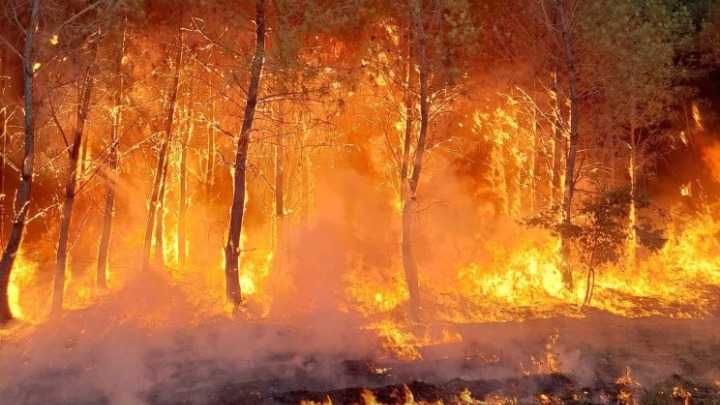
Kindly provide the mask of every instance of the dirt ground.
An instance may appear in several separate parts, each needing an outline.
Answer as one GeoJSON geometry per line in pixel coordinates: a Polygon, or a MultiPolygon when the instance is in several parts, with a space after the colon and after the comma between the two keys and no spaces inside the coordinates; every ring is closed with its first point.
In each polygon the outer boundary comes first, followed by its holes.
{"type": "Polygon", "coordinates": [[[687,403],[683,392],[690,393],[694,403],[720,403],[720,319],[674,319],[663,317],[631,319],[591,310],[582,318],[554,318],[505,323],[408,326],[404,331],[418,336],[433,335],[440,329],[460,337],[451,343],[433,344],[417,348],[423,359],[410,361],[398,359],[384,348],[387,342],[338,314],[322,314],[286,325],[268,323],[250,324],[236,319],[218,318],[190,327],[157,327],[127,323],[117,327],[110,318],[99,323],[91,313],[72,313],[59,322],[4,331],[0,343],[0,397],[3,404],[238,404],[298,403],[302,400],[333,399],[333,403],[361,403],[362,388],[373,389],[379,401],[402,402],[406,384],[416,401],[462,402],[459,395],[467,387],[473,399],[485,403],[513,403],[625,403],[628,391],[636,403],[687,403]]]}

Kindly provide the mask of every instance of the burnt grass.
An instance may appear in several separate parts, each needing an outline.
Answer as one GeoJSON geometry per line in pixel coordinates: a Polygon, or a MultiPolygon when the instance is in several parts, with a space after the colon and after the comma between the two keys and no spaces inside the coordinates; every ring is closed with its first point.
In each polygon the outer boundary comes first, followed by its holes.
{"type": "Polygon", "coordinates": [[[438,335],[432,328],[447,329],[462,336],[462,340],[419,347],[423,359],[410,361],[390,356],[372,331],[364,337],[356,330],[340,337],[341,349],[328,347],[329,331],[312,334],[313,328],[304,331],[269,325],[250,325],[229,320],[171,331],[111,329],[98,337],[84,329],[42,341],[41,336],[50,336],[50,329],[38,331],[32,339],[5,342],[0,348],[0,404],[163,405],[299,404],[304,402],[343,404],[363,404],[370,391],[379,404],[409,404],[408,391],[416,403],[512,405],[517,404],[629,404],[652,405],[675,404],[720,404],[720,319],[693,320],[658,317],[631,319],[600,313],[588,313],[584,319],[560,318],[507,322],[411,328],[415,336],[438,335]],[[560,336],[550,345],[548,336],[560,336]]]}
{"type": "MultiPolygon", "coordinates": [[[[405,404],[409,402],[408,390],[415,402],[433,404],[625,404],[657,405],[666,404],[720,404],[720,390],[716,387],[699,385],[678,376],[648,388],[640,388],[636,385],[598,380],[591,386],[578,385],[571,376],[557,373],[502,380],[478,380],[470,381],[455,379],[443,384],[431,384],[420,381],[412,381],[405,384],[391,384],[370,389],[363,387],[354,387],[324,391],[295,390],[275,393],[268,382],[239,384],[227,383],[206,397],[207,404],[225,405],[234,404],[299,404],[306,400],[324,404],[328,399],[334,404],[365,404],[363,393],[371,392],[379,404],[405,404]],[[463,400],[460,395],[465,389],[472,393],[471,401],[463,400]]],[[[148,398],[150,404],[185,404],[182,400],[163,401],[151,394],[148,398]]]]}

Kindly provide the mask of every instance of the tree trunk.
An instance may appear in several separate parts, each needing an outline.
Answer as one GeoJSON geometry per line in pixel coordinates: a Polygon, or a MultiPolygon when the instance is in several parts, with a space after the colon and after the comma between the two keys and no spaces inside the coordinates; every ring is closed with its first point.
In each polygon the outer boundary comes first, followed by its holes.
{"type": "MultiPolygon", "coordinates": [[[[183,43],[182,32],[178,29],[178,50],[175,63],[175,70],[170,97],[168,101],[168,107],[165,125],[165,134],[159,155],[157,168],[150,201],[142,254],[141,259],[141,267],[144,271],[149,269],[149,262],[153,236],[153,230],[156,220],[157,211],[161,208],[161,194],[164,182],[163,178],[167,164],[167,158],[169,146],[172,139],[172,129],[176,104],[180,85],[180,74],[183,57],[184,45],[183,43]]],[[[160,253],[162,256],[162,249],[160,253]]]]}
{"type": "Polygon", "coordinates": [[[166,157],[164,166],[162,167],[162,171],[160,175],[160,187],[156,207],[156,217],[157,221],[155,227],[155,237],[154,239],[155,243],[154,247],[155,261],[156,265],[164,266],[165,262],[164,253],[164,228],[165,208],[164,206],[167,180],[167,176],[169,164],[169,159],[166,157]]]}
{"type": "MultiPolygon", "coordinates": [[[[420,97],[420,124],[417,142],[414,154],[412,174],[404,187],[402,207],[402,247],[403,265],[410,298],[410,304],[413,312],[420,308],[419,278],[416,261],[412,245],[412,207],[416,200],[418,186],[422,168],[429,123],[428,82],[428,71],[426,55],[426,37],[424,29],[422,0],[413,0],[413,16],[417,38],[417,50],[419,70],[420,97]]],[[[407,142],[405,148],[409,147],[407,142]]]]}
{"type": "Polygon", "coordinates": [[[247,153],[255,116],[261,72],[264,64],[266,23],[265,18],[266,0],[256,0],[256,46],[254,58],[252,62],[243,122],[237,146],[234,169],[234,176],[233,197],[230,215],[230,223],[227,243],[225,249],[225,257],[226,295],[228,300],[234,307],[238,307],[242,300],[239,278],[240,235],[241,235],[245,206],[247,153]]]}
{"type": "Polygon", "coordinates": [[[529,178],[528,185],[530,189],[529,192],[529,202],[531,215],[534,215],[537,209],[536,204],[537,206],[537,179],[538,159],[542,146],[538,130],[537,113],[537,109],[533,109],[533,113],[531,125],[531,140],[532,150],[530,154],[529,171],[529,178]]]}
{"type": "Polygon", "coordinates": [[[419,304],[419,285],[417,273],[417,267],[411,243],[412,231],[412,209],[411,202],[413,201],[410,183],[410,156],[413,126],[413,98],[410,89],[413,80],[412,43],[412,25],[408,28],[407,43],[407,59],[405,76],[405,111],[404,115],[405,125],[402,156],[399,177],[400,182],[401,216],[402,223],[401,234],[401,252],[406,280],[410,297],[411,308],[413,312],[419,304]]]}
{"type": "Polygon", "coordinates": [[[9,304],[8,290],[10,276],[19,247],[26,222],[31,190],[34,164],[34,106],[33,102],[34,56],[33,52],[36,28],[38,24],[41,0],[32,0],[29,23],[26,30],[23,58],[23,74],[24,108],[25,112],[24,123],[24,148],[21,177],[21,181],[16,200],[15,209],[16,215],[13,221],[9,238],[0,260],[0,325],[6,324],[13,319],[9,304]]]}
{"type": "Polygon", "coordinates": [[[637,187],[637,172],[636,168],[637,156],[637,142],[636,135],[637,129],[633,118],[630,128],[630,154],[628,170],[630,181],[630,201],[628,219],[628,233],[627,256],[627,264],[630,270],[634,270],[636,261],[637,239],[636,225],[637,225],[636,199],[637,187]]]}
{"type": "Polygon", "coordinates": [[[107,288],[107,278],[108,260],[114,212],[116,179],[118,162],[119,134],[122,123],[122,100],[124,92],[124,80],[122,72],[122,60],[124,55],[126,35],[124,25],[122,35],[116,50],[117,88],[114,94],[114,106],[112,112],[112,123],[108,165],[107,185],[103,223],[103,228],[99,248],[97,269],[96,276],[96,284],[98,288],[103,289],[107,288]]]}
{"type": "Polygon", "coordinates": [[[275,142],[274,149],[274,176],[275,180],[274,191],[275,218],[276,234],[275,249],[273,261],[274,270],[278,274],[282,272],[286,246],[285,244],[284,225],[285,218],[284,207],[284,195],[285,191],[284,178],[284,142],[282,134],[278,131],[275,142]]]}
{"type": "Polygon", "coordinates": [[[311,161],[310,160],[309,153],[307,148],[308,138],[307,128],[305,122],[301,120],[301,128],[303,136],[303,143],[301,147],[299,160],[300,158],[301,182],[301,213],[300,224],[302,233],[305,234],[308,232],[309,221],[310,191],[310,184],[309,174],[311,161]]]}
{"type": "Polygon", "coordinates": [[[78,176],[81,180],[88,167],[88,156],[89,141],[87,137],[83,137],[78,160],[79,162],[78,176]]]}
{"type": "Polygon", "coordinates": [[[76,187],[79,165],[79,158],[84,136],[84,127],[89,113],[93,82],[92,77],[99,41],[100,32],[97,32],[92,44],[92,55],[86,70],[84,79],[79,91],[79,103],[77,109],[73,140],[69,153],[69,159],[64,198],[60,220],[60,225],[53,290],[51,313],[58,314],[62,311],[64,296],[65,275],[68,252],[68,244],[74,204],[76,193],[76,187]]]}
{"type": "MultiPolygon", "coordinates": [[[[570,126],[565,164],[564,193],[562,207],[562,222],[567,225],[571,225],[572,215],[571,210],[575,184],[575,165],[578,146],[579,133],[578,128],[579,99],[577,84],[577,79],[570,39],[570,25],[567,19],[563,4],[563,0],[556,0],[557,7],[561,26],[562,42],[564,49],[564,57],[566,65],[568,77],[570,94],[570,115],[569,120],[570,126]]],[[[567,261],[563,263],[562,270],[565,283],[571,290],[573,286],[572,272],[567,261]]],[[[561,238],[561,249],[563,256],[567,256],[568,242],[561,238]]]]}
{"type": "MultiPolygon", "coordinates": [[[[0,197],[0,241],[4,243],[5,233],[5,218],[6,190],[6,172],[7,166],[5,158],[8,150],[8,122],[9,120],[7,103],[3,103],[0,107],[0,197]]],[[[5,46],[0,51],[0,81],[3,85],[0,89],[0,96],[4,101],[7,90],[7,74],[8,56],[9,52],[5,46]]]]}
{"type": "MultiPolygon", "coordinates": [[[[183,138],[180,147],[180,166],[179,181],[180,197],[178,215],[178,236],[177,241],[178,261],[181,268],[185,266],[186,262],[186,215],[188,206],[187,185],[187,153],[188,145],[194,129],[194,123],[193,118],[192,105],[188,109],[187,119],[190,121],[186,131],[183,132],[183,138]]],[[[192,84],[191,86],[191,101],[192,103],[192,84]]]]}
{"type": "Polygon", "coordinates": [[[571,221],[571,212],[575,183],[575,165],[578,146],[578,115],[579,111],[578,104],[578,97],[577,78],[574,63],[573,54],[570,41],[570,27],[563,5],[563,0],[556,0],[557,7],[561,21],[561,28],[563,40],[565,62],[567,67],[570,92],[570,127],[567,158],[566,158],[565,181],[565,186],[563,202],[563,208],[564,222],[568,225],[571,221]]]}
{"type": "Polygon", "coordinates": [[[205,184],[205,191],[206,203],[210,203],[212,199],[212,189],[214,182],[215,149],[215,132],[213,127],[215,120],[215,101],[212,102],[211,109],[211,118],[212,122],[208,124],[207,147],[208,149],[206,161],[205,176],[206,177],[205,184]]]}
{"type": "Polygon", "coordinates": [[[562,201],[563,190],[562,171],[562,167],[565,162],[567,145],[565,133],[564,129],[563,106],[565,102],[558,80],[557,70],[554,74],[553,86],[554,84],[554,119],[553,128],[552,151],[553,159],[552,159],[551,192],[551,206],[554,206],[562,201]]]}

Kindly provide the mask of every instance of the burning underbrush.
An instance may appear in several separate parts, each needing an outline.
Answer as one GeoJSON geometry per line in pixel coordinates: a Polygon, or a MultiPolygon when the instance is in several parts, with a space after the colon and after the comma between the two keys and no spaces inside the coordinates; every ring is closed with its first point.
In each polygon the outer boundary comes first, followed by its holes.
{"type": "MultiPolygon", "coordinates": [[[[289,323],[272,320],[257,321],[242,313],[233,318],[220,314],[196,324],[188,314],[194,304],[180,298],[158,310],[148,310],[143,318],[134,313],[115,318],[121,298],[115,296],[86,309],[70,312],[61,320],[34,326],[15,325],[12,339],[4,339],[0,351],[0,364],[14,371],[0,377],[0,394],[11,403],[36,404],[363,404],[667,404],[718,403],[720,390],[714,382],[720,380],[720,329],[713,319],[628,318],[592,310],[582,318],[560,317],[513,322],[458,324],[415,324],[399,321],[366,326],[361,318],[350,319],[340,311],[308,315],[289,323]]],[[[135,297],[137,305],[151,308],[168,299],[172,289],[153,288],[155,294],[135,297]]],[[[144,279],[132,288],[147,294],[142,286],[153,280],[144,279]]]]}
{"type": "MultiPolygon", "coordinates": [[[[557,237],[543,230],[504,224],[504,237],[479,243],[468,253],[423,257],[434,267],[422,272],[420,309],[410,307],[401,269],[392,255],[385,261],[374,256],[376,248],[345,255],[346,243],[330,226],[315,225],[312,239],[296,238],[289,249],[303,254],[287,255],[280,275],[271,249],[260,245],[244,252],[241,282],[246,299],[238,311],[225,306],[222,271],[210,271],[201,263],[177,264],[173,250],[166,252],[167,266],[142,271],[109,271],[111,290],[99,291],[90,287],[92,275],[76,271],[66,284],[67,310],[60,318],[46,318],[47,298],[38,292],[50,287],[40,250],[25,249],[18,257],[19,269],[13,273],[11,299],[19,319],[1,333],[0,364],[15,371],[0,377],[0,395],[13,403],[162,404],[271,404],[468,404],[571,403],[666,404],[719,403],[720,393],[715,382],[720,380],[720,329],[716,324],[720,286],[720,261],[716,256],[720,226],[709,212],[671,222],[666,231],[667,242],[657,252],[643,252],[633,269],[621,262],[596,268],[595,291],[591,304],[582,305],[587,281],[580,265],[573,270],[573,285],[566,283],[557,237]]],[[[491,224],[482,232],[495,233],[497,224],[491,224]]]]}

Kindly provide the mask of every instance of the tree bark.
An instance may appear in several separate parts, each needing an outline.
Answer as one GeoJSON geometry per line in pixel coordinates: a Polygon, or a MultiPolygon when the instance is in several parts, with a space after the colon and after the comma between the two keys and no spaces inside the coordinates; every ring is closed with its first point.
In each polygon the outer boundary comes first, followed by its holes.
{"type": "Polygon", "coordinates": [[[21,182],[16,199],[15,209],[16,215],[13,221],[9,238],[0,260],[0,325],[6,324],[13,319],[9,304],[8,290],[10,276],[19,247],[26,222],[31,190],[34,164],[34,108],[33,97],[34,75],[34,50],[35,34],[39,19],[41,0],[32,0],[29,23],[25,33],[25,40],[23,56],[23,84],[25,116],[24,121],[24,147],[21,177],[21,182]]]}
{"type": "MultiPolygon", "coordinates": [[[[412,245],[412,210],[416,199],[419,180],[421,173],[429,123],[428,80],[428,69],[426,55],[426,35],[424,29],[422,0],[413,0],[413,17],[417,39],[417,50],[419,70],[420,97],[420,121],[418,137],[414,155],[412,173],[404,187],[402,206],[402,248],[403,264],[410,300],[410,304],[413,312],[420,308],[419,280],[416,260],[412,245]]],[[[408,148],[407,141],[404,148],[408,148]]]]}
{"type": "Polygon", "coordinates": [[[214,183],[215,148],[215,132],[213,127],[215,120],[215,101],[212,102],[211,109],[211,118],[212,122],[208,124],[207,152],[205,174],[205,192],[206,202],[210,203],[212,199],[212,190],[214,183]]]}
{"type": "Polygon", "coordinates": [[[88,165],[88,156],[89,141],[87,137],[83,137],[81,146],[78,160],[79,164],[79,168],[78,170],[80,179],[83,176],[87,169],[88,165]]]}
{"type": "MultiPolygon", "coordinates": [[[[276,232],[275,250],[274,254],[273,263],[274,271],[278,274],[282,272],[286,246],[285,244],[284,225],[285,218],[284,197],[285,192],[284,175],[284,141],[283,136],[278,129],[274,147],[274,156],[275,160],[274,165],[274,178],[275,182],[274,189],[275,220],[276,232]]],[[[281,110],[281,116],[283,115],[281,110]]]]}
{"type": "Polygon", "coordinates": [[[574,176],[579,134],[578,129],[579,100],[577,79],[570,39],[570,26],[566,16],[563,4],[563,0],[556,0],[556,2],[561,22],[561,28],[564,50],[564,56],[567,69],[570,91],[570,127],[565,174],[565,187],[563,201],[563,208],[564,222],[569,225],[571,221],[571,215],[572,201],[574,193],[575,180],[574,176]]]}
{"type": "Polygon", "coordinates": [[[637,221],[636,203],[637,187],[637,172],[636,168],[637,160],[637,127],[633,116],[630,128],[630,155],[628,169],[630,180],[630,197],[628,219],[628,232],[627,255],[627,264],[631,271],[635,269],[637,248],[637,233],[636,229],[637,221]]]}
{"type": "Polygon", "coordinates": [[[102,234],[99,247],[97,268],[96,275],[96,284],[98,288],[103,289],[107,288],[107,278],[108,260],[111,238],[114,213],[116,178],[118,171],[118,162],[119,134],[122,124],[122,100],[124,92],[124,78],[122,72],[122,61],[125,51],[125,45],[126,35],[124,26],[123,25],[122,35],[117,47],[115,65],[116,63],[117,85],[118,86],[113,98],[114,105],[112,113],[112,123],[108,164],[109,168],[107,178],[107,184],[102,234]]]}
{"type": "Polygon", "coordinates": [[[79,158],[84,136],[84,129],[90,109],[90,104],[93,87],[93,72],[97,50],[99,45],[99,32],[97,32],[92,44],[92,55],[87,67],[82,85],[79,89],[79,103],[77,109],[73,140],[69,153],[69,160],[65,190],[65,196],[62,206],[58,244],[57,250],[51,313],[56,315],[60,313],[63,307],[66,264],[68,253],[68,244],[73,211],[75,201],[78,172],[80,165],[79,158]]]}
{"type": "MultiPolygon", "coordinates": [[[[6,172],[7,164],[5,159],[8,149],[8,107],[7,103],[3,103],[0,107],[0,197],[0,241],[4,241],[5,235],[5,218],[6,190],[6,172]]],[[[8,56],[9,52],[4,46],[0,51],[0,81],[3,85],[0,89],[0,98],[5,99],[7,88],[7,74],[8,56]]]]}
{"type": "Polygon", "coordinates": [[[308,232],[309,221],[310,193],[310,182],[309,175],[311,162],[307,146],[308,140],[308,134],[307,127],[304,121],[301,121],[301,128],[303,136],[303,143],[301,147],[299,160],[300,158],[301,184],[301,213],[300,224],[302,233],[305,234],[308,232]]]}
{"type": "MultiPolygon", "coordinates": [[[[183,136],[180,148],[180,166],[179,181],[180,197],[178,213],[178,238],[177,240],[178,262],[181,267],[185,267],[186,261],[186,215],[188,207],[187,184],[187,153],[188,145],[194,129],[194,123],[193,118],[192,105],[188,109],[187,118],[189,122],[187,130],[183,132],[183,136]]],[[[191,98],[190,102],[192,102],[192,84],[190,89],[191,98]]]]}
{"type": "Polygon", "coordinates": [[[164,253],[164,224],[165,210],[164,206],[167,180],[167,176],[169,164],[169,160],[166,156],[165,162],[160,175],[160,189],[158,195],[156,207],[156,214],[155,235],[154,239],[155,243],[154,247],[155,261],[156,265],[164,266],[165,262],[164,253]]]}
{"type": "Polygon", "coordinates": [[[141,269],[148,270],[151,249],[153,238],[153,229],[155,225],[157,214],[161,204],[161,194],[164,180],[163,178],[167,164],[167,158],[169,146],[173,136],[172,129],[175,111],[180,84],[180,74],[183,57],[184,48],[182,32],[178,29],[178,49],[175,62],[175,70],[170,97],[169,96],[167,114],[165,124],[165,134],[159,155],[157,168],[151,196],[141,259],[141,269]]]}
{"type": "Polygon", "coordinates": [[[228,238],[225,250],[225,259],[226,295],[228,300],[234,307],[238,307],[242,301],[242,294],[239,281],[240,238],[241,234],[245,208],[247,153],[256,110],[261,74],[264,62],[265,50],[265,39],[266,27],[265,14],[266,0],[256,0],[256,48],[251,67],[251,71],[243,122],[237,145],[234,168],[233,199],[230,214],[230,225],[228,231],[228,238]]]}
{"type": "MultiPolygon", "coordinates": [[[[566,158],[567,143],[564,129],[563,106],[565,102],[558,80],[557,70],[554,74],[553,84],[554,88],[554,119],[553,128],[552,151],[553,158],[552,162],[551,189],[551,206],[561,202],[564,194],[562,176],[562,168],[566,158]]],[[[564,214],[561,219],[564,219],[564,214]]]]}
{"type": "MultiPolygon", "coordinates": [[[[562,207],[562,222],[566,225],[570,225],[572,220],[572,203],[575,185],[575,165],[578,146],[579,133],[578,128],[579,100],[577,80],[570,38],[570,26],[563,5],[563,0],[556,0],[557,7],[561,26],[562,42],[564,50],[564,57],[567,69],[570,93],[570,126],[565,164],[565,172],[564,191],[562,207]]],[[[573,284],[572,272],[567,261],[563,265],[562,271],[565,283],[568,288],[572,290],[573,284]]],[[[561,241],[561,249],[563,256],[567,257],[568,242],[562,238],[561,241]]]]}

